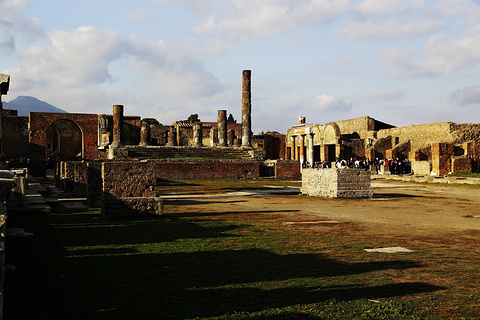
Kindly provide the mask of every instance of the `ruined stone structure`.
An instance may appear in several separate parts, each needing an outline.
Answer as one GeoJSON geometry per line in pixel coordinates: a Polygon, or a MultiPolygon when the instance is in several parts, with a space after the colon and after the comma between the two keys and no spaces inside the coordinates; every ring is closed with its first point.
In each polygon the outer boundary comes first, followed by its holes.
{"type": "Polygon", "coordinates": [[[377,158],[382,159],[392,158],[409,159],[416,174],[428,174],[432,173],[440,175],[462,171],[473,172],[479,172],[480,148],[480,124],[458,124],[450,122],[446,122],[398,127],[378,121],[370,117],[364,117],[318,125],[308,124],[302,116],[298,124],[291,127],[287,133],[286,158],[301,162],[306,161],[313,165],[325,161],[335,161],[335,159],[348,159],[352,158],[371,159],[377,158]],[[424,163],[416,163],[425,160],[428,165],[424,163]]]}
{"type": "Polygon", "coordinates": [[[344,168],[340,169],[334,168],[323,169],[313,168],[311,169],[304,169],[302,172],[302,193],[311,196],[334,198],[370,198],[374,195],[371,189],[370,171],[359,169],[344,168]]]}
{"type": "Polygon", "coordinates": [[[9,89],[10,79],[10,75],[0,74],[0,153],[3,153],[3,141],[2,124],[3,106],[2,99],[2,95],[6,95],[9,89]]]}

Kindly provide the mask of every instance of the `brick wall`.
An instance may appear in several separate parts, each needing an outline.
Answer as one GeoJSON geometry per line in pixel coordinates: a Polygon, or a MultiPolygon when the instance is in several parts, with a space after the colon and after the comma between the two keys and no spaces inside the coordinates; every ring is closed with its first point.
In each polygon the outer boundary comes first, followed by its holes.
{"type": "Polygon", "coordinates": [[[171,180],[192,180],[215,179],[255,179],[260,177],[260,166],[261,162],[253,161],[223,161],[219,160],[217,161],[156,161],[156,177],[160,179],[171,180]]]}
{"type": "Polygon", "coordinates": [[[327,169],[304,169],[302,172],[302,193],[311,196],[334,198],[359,198],[372,197],[370,173],[369,170],[345,168],[341,169],[333,168],[327,169]]]}
{"type": "Polygon", "coordinates": [[[451,172],[451,157],[449,156],[454,155],[453,144],[449,143],[436,143],[432,145],[432,171],[439,175],[445,175],[451,172]]]}
{"type": "Polygon", "coordinates": [[[275,177],[278,179],[300,179],[302,176],[300,169],[301,167],[300,163],[297,161],[291,161],[285,160],[287,161],[277,161],[275,165],[275,177]]]}
{"type": "Polygon", "coordinates": [[[454,159],[452,160],[451,171],[452,173],[465,172],[472,172],[472,159],[468,158],[460,158],[458,159],[454,159]]]}

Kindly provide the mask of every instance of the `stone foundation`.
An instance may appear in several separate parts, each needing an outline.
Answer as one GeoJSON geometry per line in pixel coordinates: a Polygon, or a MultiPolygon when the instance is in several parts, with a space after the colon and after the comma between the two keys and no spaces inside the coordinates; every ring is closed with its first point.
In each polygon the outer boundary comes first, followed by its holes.
{"type": "Polygon", "coordinates": [[[370,198],[374,195],[371,189],[371,183],[370,172],[366,170],[360,169],[343,168],[341,169],[334,168],[320,169],[302,169],[302,193],[311,196],[331,198],[370,198]]]}

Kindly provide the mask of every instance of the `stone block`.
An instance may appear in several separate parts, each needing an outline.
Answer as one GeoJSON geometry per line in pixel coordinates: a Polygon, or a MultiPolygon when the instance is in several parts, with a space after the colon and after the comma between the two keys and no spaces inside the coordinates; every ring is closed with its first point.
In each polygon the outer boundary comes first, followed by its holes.
{"type": "Polygon", "coordinates": [[[336,168],[327,168],[325,169],[317,168],[307,169],[302,170],[302,193],[311,196],[334,198],[370,198],[374,195],[371,189],[371,179],[369,170],[345,168],[340,169],[336,168]]]}

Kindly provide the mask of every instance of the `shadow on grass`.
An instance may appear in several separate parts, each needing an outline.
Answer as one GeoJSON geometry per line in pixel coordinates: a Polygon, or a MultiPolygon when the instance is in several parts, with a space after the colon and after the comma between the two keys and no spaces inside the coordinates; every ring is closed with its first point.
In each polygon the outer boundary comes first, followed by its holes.
{"type": "Polygon", "coordinates": [[[107,221],[93,220],[85,221],[88,217],[49,216],[45,217],[32,217],[24,222],[34,223],[26,230],[36,233],[33,240],[28,247],[28,242],[10,242],[8,260],[17,266],[15,277],[6,279],[5,294],[5,319],[179,319],[228,315],[241,312],[260,312],[265,309],[323,302],[333,298],[344,301],[373,298],[384,298],[431,292],[443,288],[425,283],[379,283],[378,276],[369,277],[365,274],[390,270],[404,270],[421,266],[412,261],[402,260],[349,263],[335,260],[319,254],[279,254],[254,247],[254,243],[243,249],[228,232],[244,226],[231,223],[214,221],[186,221],[171,219],[124,221],[107,221]],[[205,248],[206,243],[177,242],[181,239],[206,239],[217,246],[205,248]],[[125,247],[126,244],[151,244],[149,251],[140,253],[135,246],[125,247]],[[220,245],[223,237],[227,237],[234,249],[220,245]],[[93,246],[117,244],[111,248],[99,248],[93,246]],[[72,246],[81,246],[78,250],[65,250],[72,246]]]}
{"type": "Polygon", "coordinates": [[[263,210],[261,211],[233,211],[211,212],[193,212],[189,213],[189,212],[178,213],[164,214],[165,217],[198,217],[219,216],[235,214],[255,214],[282,213],[292,213],[301,211],[299,210],[263,210]]]}
{"type": "Polygon", "coordinates": [[[183,205],[181,206],[190,205],[200,205],[218,203],[232,204],[233,203],[244,203],[248,201],[244,200],[220,201],[202,200],[184,199],[165,199],[164,202],[165,205],[183,205]]]}
{"type": "Polygon", "coordinates": [[[376,198],[419,198],[423,197],[423,196],[407,194],[399,193],[382,193],[374,192],[373,196],[374,200],[376,198]]]}

